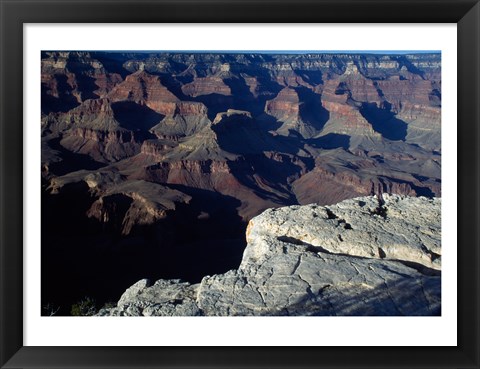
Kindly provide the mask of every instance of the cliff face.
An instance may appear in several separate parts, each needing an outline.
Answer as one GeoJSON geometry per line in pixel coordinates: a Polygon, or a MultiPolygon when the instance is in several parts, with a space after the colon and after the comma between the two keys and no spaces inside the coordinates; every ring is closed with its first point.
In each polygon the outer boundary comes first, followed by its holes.
{"type": "MultiPolygon", "coordinates": [[[[82,283],[93,276],[77,274],[80,262],[63,254],[64,244],[74,244],[76,250],[82,250],[85,243],[91,246],[78,254],[90,261],[92,251],[107,245],[116,252],[120,263],[126,263],[128,252],[151,246],[163,264],[148,270],[156,277],[181,277],[197,283],[205,274],[220,273],[237,265],[241,252],[220,268],[211,268],[219,251],[213,246],[228,238],[242,250],[244,229],[249,220],[269,208],[315,203],[329,205],[354,197],[394,193],[411,196],[441,197],[441,54],[393,55],[343,54],[296,54],[148,53],[45,51],[41,60],[42,96],[41,126],[42,138],[41,169],[45,212],[41,245],[57,258],[51,265],[65,265],[64,281],[75,277],[82,283]],[[210,247],[211,253],[203,253],[201,265],[188,272],[179,250],[188,249],[194,266],[199,251],[210,247]],[[86,178],[103,177],[100,187],[90,187],[86,178]],[[181,270],[162,274],[172,263],[181,270]],[[176,262],[167,262],[174,253],[176,262]]],[[[52,269],[51,279],[44,279],[55,295],[61,294],[61,286],[55,287],[56,276],[52,269]]],[[[105,276],[100,262],[102,255],[92,275],[105,276]]],[[[127,279],[129,285],[140,276],[136,273],[127,279]]]]}
{"type": "Polygon", "coordinates": [[[440,295],[440,267],[441,263],[440,222],[441,199],[414,198],[387,194],[382,200],[376,197],[360,197],[325,207],[316,205],[296,206],[268,210],[250,221],[247,231],[247,245],[239,268],[223,274],[203,277],[201,283],[193,285],[179,280],[160,280],[152,284],[147,280],[141,280],[125,291],[115,308],[101,310],[99,315],[132,316],[212,315],[216,316],[263,315],[439,315],[441,310],[440,295]]]}
{"type": "MultiPolygon", "coordinates": [[[[290,202],[278,200],[277,205],[286,205],[310,199],[326,204],[354,196],[394,191],[405,194],[440,195],[439,175],[440,155],[440,126],[441,82],[440,58],[438,54],[396,55],[301,54],[297,55],[229,54],[131,54],[92,52],[47,52],[42,55],[43,106],[42,127],[47,152],[49,139],[60,139],[60,145],[70,152],[87,156],[96,162],[108,164],[120,162],[116,167],[137,178],[152,178],[151,165],[191,160],[195,161],[234,162],[240,158],[248,162],[252,172],[259,173],[265,165],[274,168],[274,182],[280,184],[290,202]],[[282,166],[279,162],[264,162],[267,152],[276,152],[295,157],[298,166],[282,166]],[[319,176],[330,179],[344,177],[345,181],[337,181],[338,188],[327,185],[319,192],[314,188],[319,176]],[[364,167],[355,167],[355,174],[348,173],[353,164],[364,157],[370,162],[364,167]],[[432,162],[431,170],[425,172],[421,166],[424,161],[432,162]],[[138,163],[145,163],[143,176],[138,163]],[[66,79],[61,87],[58,81],[62,78],[66,79]]],[[[264,174],[261,179],[242,173],[231,173],[245,189],[252,190],[263,198],[276,194],[261,184],[271,182],[264,174]]],[[[50,168],[47,161],[53,154],[45,152],[44,168],[50,168]]],[[[182,185],[196,187],[195,183],[185,180],[182,185]]]]}
{"type": "Polygon", "coordinates": [[[85,100],[105,97],[105,96],[114,86],[122,81],[122,76],[114,70],[107,69],[104,64],[89,52],[42,52],[41,78],[42,88],[42,112],[46,113],[59,111],[64,112],[76,106],[85,100]]]}

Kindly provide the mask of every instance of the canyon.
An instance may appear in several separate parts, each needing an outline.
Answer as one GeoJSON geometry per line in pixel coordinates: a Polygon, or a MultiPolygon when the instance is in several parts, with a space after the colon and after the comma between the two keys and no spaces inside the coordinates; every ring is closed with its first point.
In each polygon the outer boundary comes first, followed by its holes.
{"type": "MultiPolygon", "coordinates": [[[[61,315],[69,315],[69,306],[88,295],[99,303],[116,302],[125,289],[140,280],[182,280],[189,284],[200,283],[206,275],[219,275],[239,268],[247,245],[245,238],[247,223],[266,210],[307,204],[332,205],[351,198],[392,194],[412,197],[441,198],[441,55],[434,53],[409,54],[283,53],[43,51],[41,56],[42,304],[59,305],[61,315]]],[[[433,270],[440,269],[436,263],[425,264],[425,255],[410,261],[433,270]]],[[[381,252],[396,258],[387,248],[381,252]]],[[[355,257],[367,257],[364,251],[355,257]]]]}

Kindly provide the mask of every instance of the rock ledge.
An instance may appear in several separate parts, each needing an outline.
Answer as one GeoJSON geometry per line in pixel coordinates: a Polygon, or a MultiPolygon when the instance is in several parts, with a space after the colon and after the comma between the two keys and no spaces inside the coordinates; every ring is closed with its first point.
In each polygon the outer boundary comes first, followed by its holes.
{"type": "Polygon", "coordinates": [[[252,219],[247,229],[247,244],[240,267],[223,274],[204,277],[201,283],[192,285],[178,280],[160,280],[151,285],[147,279],[139,281],[124,293],[115,308],[100,310],[99,316],[237,316],[248,315],[261,316],[284,315],[371,315],[441,315],[441,198],[409,197],[385,194],[381,200],[375,196],[350,199],[331,206],[306,205],[269,209],[252,219]]]}

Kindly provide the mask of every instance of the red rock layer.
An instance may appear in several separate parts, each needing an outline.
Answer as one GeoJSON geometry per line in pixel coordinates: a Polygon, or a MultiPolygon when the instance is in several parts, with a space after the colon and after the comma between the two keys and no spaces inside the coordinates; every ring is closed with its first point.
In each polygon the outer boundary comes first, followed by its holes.
{"type": "MultiPolygon", "coordinates": [[[[270,207],[278,207],[280,204],[267,199],[263,198],[250,188],[241,183],[233,174],[232,167],[240,164],[234,162],[214,160],[182,160],[173,162],[161,161],[152,165],[146,166],[143,171],[137,171],[134,178],[138,178],[159,183],[182,185],[187,187],[213,191],[239,200],[239,204],[238,213],[243,219],[247,220],[262,211],[270,207]]],[[[263,185],[268,186],[268,182],[263,185]]],[[[263,181],[259,177],[259,181],[263,181]]]]}
{"type": "Polygon", "coordinates": [[[132,132],[126,131],[108,131],[108,132],[86,128],[75,128],[66,133],[60,142],[63,147],[75,153],[87,155],[96,161],[105,163],[114,162],[136,155],[140,152],[140,144],[136,142],[132,132]]]}
{"type": "Polygon", "coordinates": [[[116,86],[108,95],[112,101],[133,101],[139,103],[143,103],[153,110],[164,115],[169,115],[174,114],[179,99],[164,86],[162,84],[158,76],[152,75],[144,71],[139,71],[126,77],[125,81],[116,86]]]}
{"type": "Polygon", "coordinates": [[[100,97],[104,97],[117,85],[123,81],[122,77],[118,74],[114,73],[100,73],[95,76],[95,84],[99,87],[93,92],[100,97]]]}
{"type": "Polygon", "coordinates": [[[85,101],[81,105],[65,114],[62,115],[63,123],[65,129],[61,142],[62,146],[73,152],[87,155],[98,161],[103,162],[116,161],[137,154],[140,150],[140,145],[141,139],[136,137],[136,132],[122,128],[119,122],[115,119],[111,104],[109,99],[104,98],[103,99],[89,100],[85,101]]]}
{"type": "Polygon", "coordinates": [[[325,83],[321,100],[323,106],[329,113],[329,119],[324,127],[323,134],[332,133],[348,135],[354,135],[373,136],[378,135],[374,131],[370,123],[363,117],[358,108],[353,103],[349,101],[349,97],[347,93],[341,94],[336,94],[338,87],[338,80],[332,80],[325,83]]]}
{"type": "Polygon", "coordinates": [[[177,146],[177,143],[173,140],[163,139],[158,140],[147,140],[142,143],[141,150],[141,154],[152,156],[154,160],[159,162],[164,160],[164,154],[173,148],[177,146]]]}
{"type": "Polygon", "coordinates": [[[79,128],[74,128],[69,131],[69,135],[89,140],[92,140],[97,142],[101,142],[106,144],[111,143],[117,143],[121,144],[126,143],[135,143],[134,133],[130,131],[125,130],[109,131],[95,130],[87,128],[77,127],[79,128]]]}
{"type": "Polygon", "coordinates": [[[74,96],[79,103],[93,97],[105,97],[108,92],[116,85],[122,81],[120,74],[107,72],[101,62],[95,59],[88,53],[49,52],[47,58],[42,58],[41,67],[41,79],[43,91],[48,95],[59,98],[64,94],[74,96]]]}
{"type": "Polygon", "coordinates": [[[218,94],[227,96],[231,96],[231,92],[230,88],[224,82],[222,78],[218,77],[206,77],[202,78],[196,78],[190,83],[186,84],[182,86],[182,92],[186,95],[194,97],[203,96],[201,95],[218,94]]]}
{"type": "Polygon", "coordinates": [[[302,77],[292,73],[293,74],[280,75],[276,77],[276,82],[280,85],[290,87],[296,87],[303,86],[313,90],[313,86],[304,81],[302,77]]]}
{"type": "Polygon", "coordinates": [[[59,122],[63,122],[65,126],[64,128],[70,129],[68,128],[82,127],[101,130],[105,131],[116,130],[120,128],[120,123],[114,118],[114,114],[110,100],[106,98],[101,99],[87,100],[77,107],[60,116],[59,122]]]}
{"type": "Polygon", "coordinates": [[[174,114],[178,114],[184,116],[197,116],[195,115],[206,116],[207,114],[207,107],[202,103],[198,102],[182,101],[183,102],[178,102],[175,109],[174,114]]]}
{"type": "Polygon", "coordinates": [[[334,173],[316,166],[316,168],[293,183],[293,190],[300,204],[318,203],[322,205],[329,205],[353,197],[376,194],[379,195],[383,193],[394,193],[415,196],[417,192],[408,184],[399,182],[378,176],[360,176],[352,171],[342,171],[334,173]]]}
{"type": "Polygon", "coordinates": [[[394,112],[401,113],[404,105],[408,103],[416,105],[420,109],[431,106],[431,104],[429,96],[432,91],[432,85],[431,81],[421,80],[401,80],[397,77],[391,77],[390,79],[383,81],[377,81],[378,88],[380,88],[386,100],[392,104],[393,110],[394,112]]]}
{"type": "Polygon", "coordinates": [[[294,89],[287,87],[282,89],[275,98],[266,102],[265,111],[266,113],[275,117],[279,120],[284,121],[294,118],[294,119],[298,119],[299,111],[299,107],[300,103],[298,94],[294,89]]]}

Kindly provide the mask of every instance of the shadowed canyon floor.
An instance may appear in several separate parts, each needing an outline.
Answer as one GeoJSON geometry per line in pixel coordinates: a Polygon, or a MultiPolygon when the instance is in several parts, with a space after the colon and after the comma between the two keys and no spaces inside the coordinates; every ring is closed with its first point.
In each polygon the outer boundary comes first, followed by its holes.
{"type": "MultiPolygon", "coordinates": [[[[245,230],[249,221],[267,209],[307,204],[330,205],[355,197],[395,193],[399,195],[441,197],[441,54],[384,55],[352,54],[293,54],[147,53],[44,51],[41,56],[42,106],[41,118],[42,224],[42,304],[50,306],[43,313],[59,308],[57,315],[68,315],[73,304],[86,297],[95,299],[99,308],[106,302],[116,301],[126,288],[141,279],[160,280],[181,279],[192,284],[199,283],[207,275],[219,275],[238,268],[246,245],[245,230]]],[[[380,251],[387,258],[402,258],[406,263],[438,271],[438,250],[425,244],[431,254],[411,254],[410,249],[384,248],[380,251]]],[[[344,249],[328,251],[348,255],[354,248],[356,257],[370,257],[368,249],[353,245],[362,235],[342,234],[344,249]]],[[[283,241],[299,240],[298,235],[285,234],[283,241]]],[[[348,224],[347,215],[334,213],[348,224]]]]}

